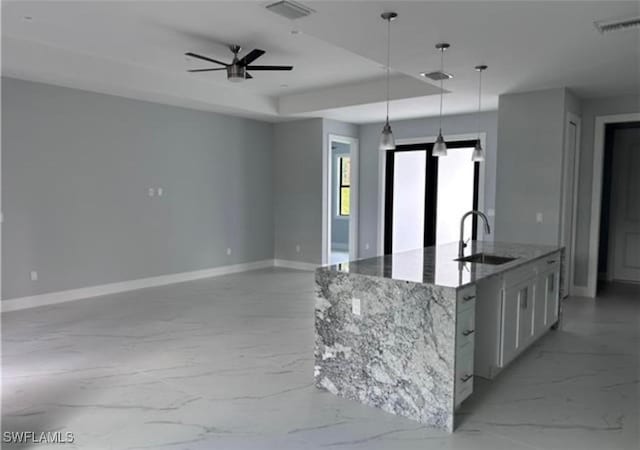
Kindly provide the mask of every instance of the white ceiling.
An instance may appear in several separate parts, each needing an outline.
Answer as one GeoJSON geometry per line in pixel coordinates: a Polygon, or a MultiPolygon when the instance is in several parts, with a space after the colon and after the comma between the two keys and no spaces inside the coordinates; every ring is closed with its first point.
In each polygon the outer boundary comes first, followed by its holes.
{"type": "Polygon", "coordinates": [[[318,12],[306,18],[291,22],[264,9],[264,1],[22,1],[2,2],[2,72],[7,75],[143,99],[272,120],[301,116],[321,116],[362,123],[384,119],[384,70],[386,25],[379,17],[380,12],[393,9],[400,14],[392,29],[392,119],[437,115],[439,103],[439,88],[426,82],[418,73],[439,67],[439,54],[432,46],[442,40],[453,44],[445,59],[446,69],[456,77],[445,83],[445,114],[472,112],[477,108],[477,76],[472,67],[482,62],[490,66],[484,78],[486,109],[495,109],[501,93],[567,86],[583,98],[627,94],[640,91],[640,31],[630,31],[601,35],[593,27],[594,20],[640,15],[639,1],[445,1],[302,1],[318,12]],[[238,43],[248,50],[258,47],[267,51],[261,64],[294,64],[293,72],[257,72],[254,79],[238,85],[227,83],[223,72],[188,74],[185,69],[207,66],[183,56],[187,50],[230,61],[227,43],[238,43]],[[295,35],[290,33],[293,28],[303,31],[295,35]]]}

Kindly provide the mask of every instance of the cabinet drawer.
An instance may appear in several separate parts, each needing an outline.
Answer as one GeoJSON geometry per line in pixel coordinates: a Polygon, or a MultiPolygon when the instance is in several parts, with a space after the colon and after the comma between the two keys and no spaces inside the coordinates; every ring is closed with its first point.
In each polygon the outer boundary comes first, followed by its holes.
{"type": "Polygon", "coordinates": [[[456,346],[458,351],[468,346],[470,346],[473,352],[473,345],[475,337],[475,308],[466,308],[459,312],[458,312],[456,324],[457,333],[456,342],[456,346]]]}
{"type": "Polygon", "coordinates": [[[473,383],[474,379],[473,374],[473,366],[474,356],[473,347],[468,346],[464,349],[457,352],[456,361],[455,396],[455,406],[457,406],[469,396],[473,391],[473,383]]]}
{"type": "Polygon", "coordinates": [[[471,286],[468,286],[457,291],[457,312],[459,313],[463,311],[473,307],[475,305],[476,293],[476,289],[475,285],[471,286]]]}

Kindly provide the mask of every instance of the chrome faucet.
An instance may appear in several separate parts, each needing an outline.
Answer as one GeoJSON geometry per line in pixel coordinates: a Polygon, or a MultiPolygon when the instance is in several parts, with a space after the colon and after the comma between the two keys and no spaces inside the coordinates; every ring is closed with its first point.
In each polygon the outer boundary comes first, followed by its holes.
{"type": "Polygon", "coordinates": [[[490,229],[489,222],[487,216],[482,212],[477,210],[473,210],[464,214],[461,219],[460,228],[460,236],[458,252],[459,259],[464,257],[464,250],[467,245],[464,240],[464,223],[466,218],[471,215],[476,215],[483,219],[485,227],[486,234],[490,234],[490,229]]]}

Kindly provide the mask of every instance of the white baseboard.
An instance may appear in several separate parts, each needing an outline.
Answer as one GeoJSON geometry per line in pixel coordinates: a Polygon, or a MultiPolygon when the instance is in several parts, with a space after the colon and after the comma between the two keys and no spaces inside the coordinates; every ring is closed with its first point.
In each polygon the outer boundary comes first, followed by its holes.
{"type": "Polygon", "coordinates": [[[274,267],[274,259],[224,266],[214,268],[146,278],[62,291],[5,300],[0,302],[2,313],[7,312],[77,300],[118,293],[151,287],[166,285],[236,273],[270,267],[274,267]]]}
{"type": "Polygon", "coordinates": [[[311,263],[279,259],[275,259],[273,265],[276,267],[286,268],[307,271],[315,271],[316,268],[320,267],[320,265],[311,263]]]}
{"type": "Polygon", "coordinates": [[[592,298],[590,295],[589,288],[586,286],[573,286],[570,291],[570,296],[575,297],[587,297],[592,298]]]}

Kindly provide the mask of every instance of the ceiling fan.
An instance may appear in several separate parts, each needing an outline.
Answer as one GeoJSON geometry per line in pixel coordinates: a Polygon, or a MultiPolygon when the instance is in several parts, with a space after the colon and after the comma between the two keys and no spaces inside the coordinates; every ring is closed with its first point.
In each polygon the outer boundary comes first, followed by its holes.
{"type": "Polygon", "coordinates": [[[243,57],[239,59],[238,54],[242,49],[237,45],[231,45],[229,47],[234,56],[232,62],[228,64],[208,57],[189,52],[184,55],[224,66],[219,68],[199,69],[192,69],[187,72],[202,72],[226,70],[228,80],[234,82],[239,82],[244,80],[253,78],[248,72],[248,70],[255,71],[289,71],[293,69],[293,66],[254,65],[250,64],[263,55],[266,51],[259,49],[254,49],[243,57]]]}

